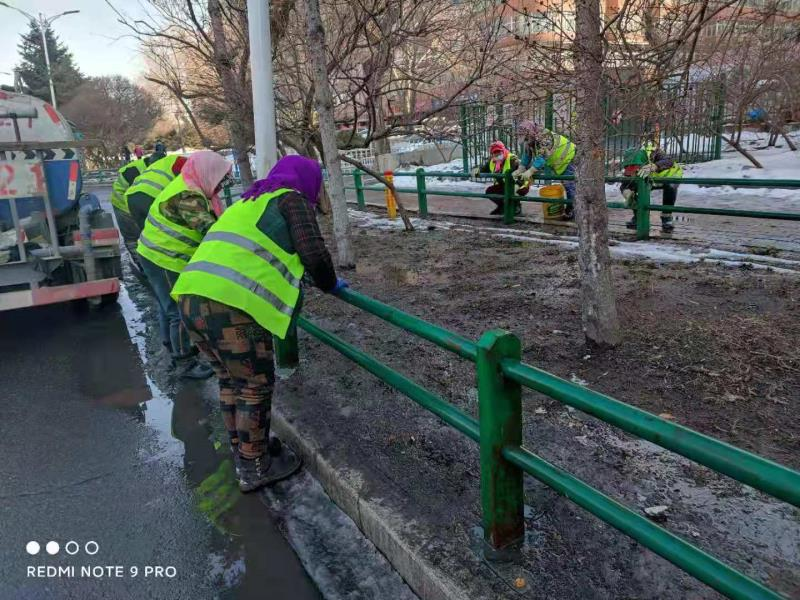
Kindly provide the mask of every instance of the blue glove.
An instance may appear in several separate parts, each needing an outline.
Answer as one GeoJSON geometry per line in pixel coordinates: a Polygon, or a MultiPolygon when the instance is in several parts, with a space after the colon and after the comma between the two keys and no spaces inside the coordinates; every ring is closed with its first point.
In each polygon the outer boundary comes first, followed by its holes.
{"type": "Polygon", "coordinates": [[[335,284],[334,288],[329,292],[333,294],[338,294],[342,290],[349,287],[349,283],[342,278],[337,277],[336,286],[335,284]]]}
{"type": "Polygon", "coordinates": [[[537,156],[534,160],[532,165],[535,169],[540,170],[544,167],[546,162],[545,158],[541,156],[537,156]]]}

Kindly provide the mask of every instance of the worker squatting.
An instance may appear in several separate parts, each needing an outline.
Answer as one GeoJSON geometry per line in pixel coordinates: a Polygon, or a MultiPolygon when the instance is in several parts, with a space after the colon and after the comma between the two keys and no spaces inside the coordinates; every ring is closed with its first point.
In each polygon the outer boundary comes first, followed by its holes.
{"type": "MultiPolygon", "coordinates": [[[[515,196],[527,196],[534,178],[545,179],[554,176],[575,176],[574,161],[577,146],[567,137],[554,132],[530,120],[525,120],[516,129],[522,148],[521,159],[512,153],[501,140],[490,143],[488,161],[474,168],[472,174],[477,177],[487,173],[512,173],[515,196]]],[[[653,188],[663,190],[663,205],[674,206],[677,198],[678,184],[658,181],[663,178],[682,178],[682,168],[658,147],[658,134],[645,134],[640,148],[633,148],[626,152],[623,162],[623,176],[649,178],[653,188]]],[[[499,215],[503,213],[504,182],[498,179],[484,191],[496,207],[490,215],[499,215]]],[[[636,229],[636,183],[629,181],[621,184],[621,191],[628,207],[634,210],[633,218],[625,224],[630,229],[636,229]]],[[[574,221],[575,180],[563,180],[566,198],[570,203],[565,206],[563,220],[574,221]]],[[[661,212],[662,231],[670,234],[674,229],[671,213],[661,212]]],[[[516,215],[522,211],[518,202],[515,207],[516,215]]]]}

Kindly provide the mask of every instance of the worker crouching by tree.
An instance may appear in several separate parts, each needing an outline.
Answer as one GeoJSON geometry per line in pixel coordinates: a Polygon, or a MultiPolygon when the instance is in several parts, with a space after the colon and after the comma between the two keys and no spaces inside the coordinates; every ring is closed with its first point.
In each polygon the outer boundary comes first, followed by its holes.
{"type": "Polygon", "coordinates": [[[196,359],[197,349],[192,346],[177,305],[170,295],[179,275],[197,250],[204,236],[223,211],[219,193],[231,169],[231,163],[212,151],[199,151],[189,156],[180,174],[172,180],[154,200],[147,215],[137,248],[143,271],[156,297],[163,344],[169,349],[180,378],[203,379],[213,375],[211,368],[196,359]]]}
{"type": "Polygon", "coordinates": [[[175,285],[172,294],[178,302],[193,341],[210,362],[219,380],[221,409],[239,476],[240,489],[246,493],[289,476],[300,467],[299,460],[286,450],[269,452],[271,398],[275,382],[272,335],[283,340],[299,314],[301,302],[301,281],[306,273],[322,291],[336,293],[348,284],[337,277],[315,217],[322,181],[321,167],[315,161],[299,156],[289,156],[279,160],[266,178],[255,182],[239,201],[226,210],[209,231],[175,285]]]}
{"type": "MultiPolygon", "coordinates": [[[[678,184],[658,181],[664,178],[682,178],[683,170],[681,166],[668,156],[651,140],[647,139],[639,148],[632,148],[626,151],[623,158],[623,177],[633,177],[650,178],[652,182],[652,189],[662,189],[662,205],[667,206],[674,206],[677,200],[678,184]]],[[[637,215],[637,209],[636,182],[622,182],[620,189],[628,207],[633,209],[633,218],[625,224],[628,229],[636,229],[637,215]]],[[[674,229],[672,214],[667,212],[661,212],[661,228],[664,233],[672,233],[674,229]]]]}
{"type": "MultiPolygon", "coordinates": [[[[490,157],[487,162],[473,170],[473,176],[477,178],[483,173],[505,173],[518,171],[520,167],[520,160],[506,148],[502,141],[496,141],[491,144],[489,149],[490,157]]],[[[495,195],[504,196],[504,179],[495,179],[494,183],[485,189],[487,195],[495,195]]],[[[529,190],[529,182],[518,176],[515,180],[515,196],[526,196],[529,190]]],[[[497,206],[491,211],[491,215],[503,215],[503,198],[488,198],[497,206]]],[[[515,214],[520,214],[521,206],[517,203],[515,209],[515,214]]]]}
{"type": "MultiPolygon", "coordinates": [[[[548,175],[565,176],[575,176],[573,161],[576,153],[576,146],[569,138],[549,130],[530,120],[525,120],[518,126],[518,133],[524,146],[521,162],[521,170],[515,175],[531,182],[535,173],[539,172],[542,179],[547,179],[548,175]]],[[[567,198],[572,204],[565,205],[564,220],[574,221],[575,180],[561,181],[564,186],[567,198]]]]}

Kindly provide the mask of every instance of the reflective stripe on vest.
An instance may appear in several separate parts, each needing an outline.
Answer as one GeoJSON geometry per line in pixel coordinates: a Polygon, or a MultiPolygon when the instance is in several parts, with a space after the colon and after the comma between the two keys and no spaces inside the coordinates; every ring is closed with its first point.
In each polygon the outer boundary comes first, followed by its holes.
{"type": "Polygon", "coordinates": [[[558,134],[552,133],[554,140],[554,146],[552,151],[546,161],[547,165],[553,170],[556,175],[562,175],[574,158],[576,151],[575,144],[570,141],[567,137],[558,134]]]}
{"type": "Polygon", "coordinates": [[[134,181],[130,188],[124,193],[128,196],[137,193],[143,193],[153,198],[157,197],[162,190],[176,177],[172,169],[175,163],[182,156],[178,155],[169,155],[153,163],[140,174],[134,181]]]}
{"type": "Polygon", "coordinates": [[[161,211],[161,205],[188,189],[183,178],[178,176],[157,196],[150,208],[137,247],[138,254],[160,267],[175,272],[181,272],[196,251],[202,239],[202,235],[196,231],[173,222],[163,215],[161,211]]]}
{"type": "MultiPolygon", "coordinates": [[[[511,171],[511,161],[517,157],[512,153],[508,153],[505,160],[503,164],[502,171],[500,172],[505,173],[511,171]]],[[[497,163],[494,161],[490,161],[494,167],[494,173],[499,172],[497,168],[497,163]]]]}
{"type": "MultiPolygon", "coordinates": [[[[651,177],[654,179],[661,178],[682,178],[683,174],[682,166],[673,161],[673,165],[670,167],[661,171],[652,173],[651,177]]],[[[649,162],[651,161],[651,157],[655,149],[655,145],[649,144],[644,148],[649,162]]]]}
{"type": "Polygon", "coordinates": [[[126,164],[118,170],[119,175],[112,185],[111,201],[112,205],[126,214],[130,214],[127,199],[125,194],[130,185],[123,175],[124,172],[130,168],[135,168],[140,175],[146,168],[146,164],[144,158],[140,158],[126,164]]]}
{"type": "Polygon", "coordinates": [[[176,300],[182,295],[198,295],[238,309],[248,314],[263,327],[281,339],[285,337],[300,295],[300,283],[305,270],[297,253],[287,251],[258,229],[257,223],[273,205],[275,219],[283,219],[271,201],[292,190],[282,189],[259,196],[255,200],[236,203],[226,210],[208,232],[190,262],[182,272],[171,293],[176,300]]]}

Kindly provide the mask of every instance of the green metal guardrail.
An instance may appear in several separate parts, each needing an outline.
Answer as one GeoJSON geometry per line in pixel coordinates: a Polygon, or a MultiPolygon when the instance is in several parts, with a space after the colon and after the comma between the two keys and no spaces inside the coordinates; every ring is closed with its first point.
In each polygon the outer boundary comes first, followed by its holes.
{"type": "MultiPolygon", "coordinates": [[[[502,199],[504,208],[503,216],[504,224],[514,223],[516,202],[532,202],[558,204],[573,204],[568,200],[561,200],[531,196],[515,196],[513,179],[510,174],[481,173],[480,178],[503,179],[505,193],[489,195],[478,192],[461,192],[441,190],[429,191],[426,184],[426,177],[444,177],[460,179],[472,179],[470,173],[427,172],[421,167],[414,172],[395,172],[393,177],[412,176],[416,178],[416,188],[396,187],[397,192],[417,194],[420,217],[428,217],[428,197],[430,193],[441,196],[472,198],[491,198],[502,199]]],[[[652,180],[640,178],[605,177],[606,183],[634,182],[637,188],[636,235],[638,240],[650,239],[650,211],[670,213],[689,213],[780,220],[800,221],[800,213],[779,212],[656,205],[650,203],[652,180]]],[[[656,183],[697,184],[703,186],[726,186],[756,188],[800,189],[800,180],[723,179],[719,178],[659,178],[656,183]]],[[[385,191],[384,185],[364,185],[361,172],[356,170],[352,174],[355,184],[344,188],[356,191],[357,205],[363,210],[366,206],[364,191],[385,191]]],[[[535,179],[537,181],[573,181],[575,176],[548,176],[535,179]]],[[[610,202],[606,205],[612,209],[629,209],[624,202],[610,202]]]]}
{"type": "MultiPolygon", "coordinates": [[[[350,289],[338,293],[340,299],[476,364],[479,402],[479,421],[430,391],[300,315],[297,325],[425,408],[480,445],[481,495],[484,536],[488,558],[514,549],[524,536],[524,502],[523,473],[530,474],[599,518],[613,526],[724,595],[738,600],[779,599],[780,595],[578,479],[523,447],[521,387],[527,387],[568,405],[788,503],[800,508],[800,474],[783,466],[520,362],[521,344],[517,337],[506,331],[490,330],[475,342],[350,289]]],[[[276,358],[281,368],[297,366],[297,338],[295,329],[285,340],[276,340],[276,358]]]]}

